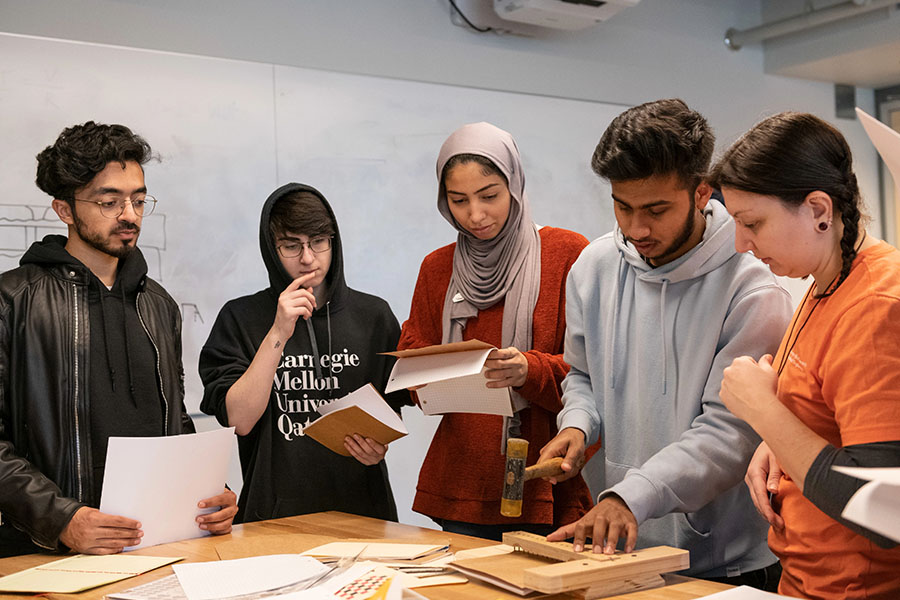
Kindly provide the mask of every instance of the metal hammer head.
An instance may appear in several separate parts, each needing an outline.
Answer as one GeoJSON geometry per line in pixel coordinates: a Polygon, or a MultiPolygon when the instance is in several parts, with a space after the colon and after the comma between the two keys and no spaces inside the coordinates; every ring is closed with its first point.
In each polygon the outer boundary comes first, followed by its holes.
{"type": "Polygon", "coordinates": [[[507,440],[506,463],[504,486],[501,502],[501,515],[509,517],[519,517],[522,513],[522,505],[524,482],[536,478],[555,476],[563,474],[561,466],[563,458],[559,457],[525,468],[528,451],[528,441],[520,438],[511,438],[507,440]]]}

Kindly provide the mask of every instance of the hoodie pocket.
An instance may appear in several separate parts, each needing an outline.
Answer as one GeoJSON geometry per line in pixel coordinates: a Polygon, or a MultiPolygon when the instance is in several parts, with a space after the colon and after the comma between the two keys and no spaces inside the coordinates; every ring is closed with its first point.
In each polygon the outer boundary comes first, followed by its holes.
{"type": "Polygon", "coordinates": [[[683,530],[685,537],[696,541],[710,538],[711,533],[711,528],[703,522],[706,520],[701,517],[700,513],[678,513],[680,518],[679,520],[679,528],[683,530]]]}

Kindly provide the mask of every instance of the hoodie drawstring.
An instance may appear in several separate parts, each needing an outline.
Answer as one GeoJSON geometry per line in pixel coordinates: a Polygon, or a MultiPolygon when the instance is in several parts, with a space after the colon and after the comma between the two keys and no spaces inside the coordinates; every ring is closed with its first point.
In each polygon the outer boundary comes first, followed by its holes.
{"type": "MultiPolygon", "coordinates": [[[[134,370],[132,358],[129,349],[131,342],[129,334],[129,328],[125,322],[128,312],[128,308],[124,292],[119,298],[122,306],[124,345],[124,349],[127,366],[127,370],[129,389],[129,393],[133,406],[137,406],[137,400],[134,387],[134,370]]],[[[101,327],[103,331],[104,339],[104,348],[107,365],[109,369],[113,393],[117,393],[117,374],[110,356],[111,336],[109,329],[105,307],[106,295],[101,289],[99,298],[101,321],[101,327]]]]}
{"type": "Polygon", "coordinates": [[[107,325],[107,321],[105,311],[105,301],[103,292],[101,290],[100,295],[100,303],[101,327],[103,331],[104,339],[104,347],[106,358],[107,366],[110,372],[111,383],[113,392],[117,392],[116,379],[116,372],[110,357],[110,336],[107,325]]]}
{"type": "MultiPolygon", "coordinates": [[[[311,344],[316,374],[317,379],[321,381],[323,378],[321,366],[321,358],[318,349],[317,339],[314,330],[312,322],[312,316],[306,322],[311,344]]],[[[326,302],[326,319],[328,339],[327,348],[328,346],[328,355],[332,356],[332,336],[330,316],[330,302],[326,302]]],[[[333,377],[333,366],[329,359],[329,377],[333,377]]],[[[329,384],[329,398],[333,397],[333,389],[329,384]]]]}
{"type": "MultiPolygon", "coordinates": [[[[330,316],[330,301],[326,303],[326,319],[328,338],[328,350],[329,356],[333,356],[332,347],[332,334],[330,316]]],[[[333,379],[333,362],[329,359],[329,376],[333,379]]],[[[329,387],[328,389],[329,393],[329,398],[333,397],[333,388],[329,387]]]]}
{"type": "MultiPolygon", "coordinates": [[[[123,318],[123,324],[125,344],[126,363],[127,363],[129,385],[131,398],[135,406],[137,406],[137,401],[134,386],[134,371],[132,358],[129,349],[131,345],[129,333],[129,329],[123,318]]],[[[128,307],[126,301],[124,290],[121,297],[123,315],[127,314],[128,307]]]]}
{"type": "Polygon", "coordinates": [[[305,320],[311,343],[314,360],[314,365],[317,379],[322,380],[322,374],[320,362],[320,356],[318,350],[316,337],[312,322],[312,317],[305,320]]]}
{"type": "Polygon", "coordinates": [[[662,391],[663,395],[667,395],[667,348],[668,344],[666,339],[665,324],[665,312],[666,294],[669,281],[668,279],[661,279],[662,284],[660,298],[660,338],[662,342],[663,358],[663,380],[662,391]]]}
{"type": "Polygon", "coordinates": [[[616,280],[616,288],[613,295],[614,301],[613,309],[609,314],[606,330],[611,333],[607,336],[606,345],[605,368],[608,373],[610,373],[611,389],[616,389],[616,350],[617,317],[620,306],[620,295],[622,292],[622,281],[625,276],[626,264],[624,260],[620,260],[616,280]]]}

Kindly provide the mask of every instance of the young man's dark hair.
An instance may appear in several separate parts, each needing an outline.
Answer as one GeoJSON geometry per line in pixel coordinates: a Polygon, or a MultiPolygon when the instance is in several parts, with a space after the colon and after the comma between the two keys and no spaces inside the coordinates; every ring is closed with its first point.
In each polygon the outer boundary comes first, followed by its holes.
{"type": "Polygon", "coordinates": [[[273,238],[277,239],[281,236],[291,233],[307,235],[311,237],[335,235],[335,228],[331,215],[323,205],[319,197],[308,191],[300,190],[286,194],[273,203],[270,214],[269,229],[273,238]]]}
{"type": "Polygon", "coordinates": [[[53,145],[49,146],[37,155],[38,164],[36,182],[38,187],[53,198],[65,200],[71,204],[76,190],[87,185],[111,162],[118,162],[124,167],[127,160],[143,165],[151,159],[151,150],[148,143],[125,126],[117,124],[107,125],[90,121],[64,129],[53,145]]]}
{"type": "Polygon", "coordinates": [[[594,152],[591,163],[593,170],[600,176],[610,181],[625,181],[646,179],[653,176],[675,174],[689,191],[693,191],[706,174],[713,153],[715,137],[705,118],[697,112],[690,109],[681,99],[665,99],[636,106],[624,112],[614,119],[602,136],[594,152]]]}

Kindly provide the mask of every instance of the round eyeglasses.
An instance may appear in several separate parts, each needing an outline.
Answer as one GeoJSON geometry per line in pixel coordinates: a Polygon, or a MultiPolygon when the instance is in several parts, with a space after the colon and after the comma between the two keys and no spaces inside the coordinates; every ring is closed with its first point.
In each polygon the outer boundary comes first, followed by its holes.
{"type": "Polygon", "coordinates": [[[331,249],[332,245],[332,236],[318,236],[306,242],[295,240],[286,241],[278,245],[277,249],[280,255],[285,258],[293,258],[301,255],[307,246],[314,253],[322,253],[331,249]]]}
{"type": "Polygon", "coordinates": [[[148,194],[130,199],[119,198],[104,200],[90,200],[73,198],[74,201],[81,202],[93,203],[99,206],[101,214],[105,217],[114,219],[120,217],[124,212],[126,203],[130,203],[135,214],[139,216],[147,216],[152,214],[158,200],[148,194]]]}

